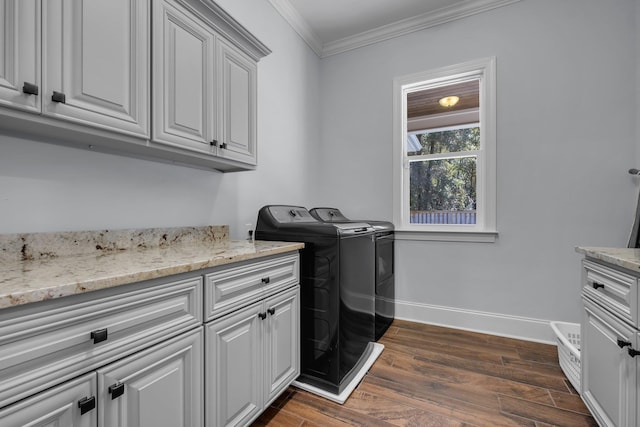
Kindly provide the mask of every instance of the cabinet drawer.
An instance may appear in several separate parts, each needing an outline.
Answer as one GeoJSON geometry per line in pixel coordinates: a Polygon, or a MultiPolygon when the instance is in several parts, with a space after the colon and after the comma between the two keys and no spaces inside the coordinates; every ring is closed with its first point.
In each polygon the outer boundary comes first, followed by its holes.
{"type": "Polygon", "coordinates": [[[584,259],[583,264],[584,268],[583,273],[583,295],[609,310],[630,324],[636,327],[638,326],[638,300],[637,279],[633,276],[626,274],[622,272],[584,259]]]}
{"type": "Polygon", "coordinates": [[[225,267],[206,275],[204,292],[205,302],[205,321],[211,320],[257,300],[267,295],[290,286],[299,282],[299,258],[297,254],[282,256],[262,261],[257,261],[233,267],[225,267]]]}
{"type": "Polygon", "coordinates": [[[34,393],[91,370],[200,325],[202,320],[202,277],[198,277],[168,283],[160,279],[76,296],[27,305],[4,311],[0,317],[0,408],[34,393]]]}

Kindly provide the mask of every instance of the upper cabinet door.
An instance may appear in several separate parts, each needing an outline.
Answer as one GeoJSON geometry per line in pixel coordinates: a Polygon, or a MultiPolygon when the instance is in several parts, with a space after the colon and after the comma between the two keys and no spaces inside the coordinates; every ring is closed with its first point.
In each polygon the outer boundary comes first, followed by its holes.
{"type": "Polygon", "coordinates": [[[153,3],[153,73],[154,115],[152,140],[158,142],[205,153],[215,153],[216,149],[213,135],[215,122],[214,51],[215,35],[192,16],[188,16],[178,5],[168,1],[159,1],[153,3]]]}
{"type": "Polygon", "coordinates": [[[220,75],[220,91],[222,95],[221,116],[222,150],[218,153],[223,157],[249,164],[256,165],[257,161],[256,152],[256,133],[257,121],[256,117],[257,101],[257,64],[229,43],[219,39],[218,50],[220,67],[218,71],[220,75]]]}
{"type": "Polygon", "coordinates": [[[148,137],[149,85],[149,0],[48,0],[43,2],[43,72],[42,109],[45,114],[137,136],[148,137]]]}
{"type": "Polygon", "coordinates": [[[40,68],[40,39],[41,19],[40,0],[0,0],[0,105],[36,112],[40,112],[40,85],[41,79],[40,68]]]}

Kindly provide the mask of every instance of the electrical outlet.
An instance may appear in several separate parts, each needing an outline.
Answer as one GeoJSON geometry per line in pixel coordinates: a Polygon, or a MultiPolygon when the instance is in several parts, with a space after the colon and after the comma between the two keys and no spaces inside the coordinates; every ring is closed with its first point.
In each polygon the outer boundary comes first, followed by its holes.
{"type": "Polygon", "coordinates": [[[246,232],[246,239],[252,241],[254,238],[254,232],[252,224],[245,224],[246,232]]]}

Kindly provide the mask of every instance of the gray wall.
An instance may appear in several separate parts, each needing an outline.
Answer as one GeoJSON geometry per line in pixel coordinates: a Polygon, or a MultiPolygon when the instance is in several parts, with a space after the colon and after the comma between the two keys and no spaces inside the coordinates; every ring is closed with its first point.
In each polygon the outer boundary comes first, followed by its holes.
{"type": "Polygon", "coordinates": [[[466,243],[402,241],[397,244],[397,299],[406,302],[548,320],[579,321],[580,257],[574,251],[575,246],[625,246],[632,222],[637,187],[626,171],[636,163],[635,121],[636,117],[636,0],[603,1],[597,0],[525,0],[505,7],[322,60],[322,161],[326,170],[316,181],[317,204],[339,206],[348,216],[392,218],[392,82],[395,77],[491,56],[497,57],[497,158],[498,239],[496,243],[466,243]]]}
{"type": "Polygon", "coordinates": [[[275,201],[304,204],[308,195],[308,173],[318,137],[319,60],[266,0],[224,0],[218,2],[274,52],[259,63],[259,102],[258,113],[259,166],[257,171],[227,174],[198,170],[40,143],[30,140],[0,135],[0,233],[218,224],[229,224],[234,238],[245,238],[245,224],[254,222],[260,205],[275,201]]]}

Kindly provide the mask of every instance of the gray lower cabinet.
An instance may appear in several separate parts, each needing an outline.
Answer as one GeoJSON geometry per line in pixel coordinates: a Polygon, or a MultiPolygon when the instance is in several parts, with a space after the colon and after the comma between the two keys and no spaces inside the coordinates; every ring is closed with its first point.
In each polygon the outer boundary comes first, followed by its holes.
{"type": "Polygon", "coordinates": [[[288,253],[124,286],[0,310],[0,427],[46,426],[83,427],[158,427],[245,426],[256,418],[299,375],[299,259],[297,254],[288,253]]]}
{"type": "Polygon", "coordinates": [[[599,425],[609,427],[636,427],[639,420],[638,411],[640,395],[638,388],[640,384],[640,341],[637,322],[638,308],[637,277],[616,267],[587,260],[583,264],[583,289],[582,293],[583,309],[581,328],[581,375],[582,398],[599,425]]]}
{"type": "Polygon", "coordinates": [[[4,427],[44,426],[87,427],[103,426],[118,427],[159,427],[198,426],[202,424],[203,383],[202,378],[202,327],[155,346],[24,400],[0,411],[0,424],[4,427]]]}
{"type": "Polygon", "coordinates": [[[203,369],[202,364],[203,342],[202,327],[186,333],[98,370],[98,425],[114,427],[150,427],[169,426],[181,427],[202,425],[203,383],[203,369]]]}
{"type": "Polygon", "coordinates": [[[9,427],[58,425],[63,426],[135,427],[152,426],[156,427],[199,426],[202,422],[203,377],[202,358],[202,276],[156,280],[103,291],[0,310],[0,426],[9,427]]]}
{"type": "Polygon", "coordinates": [[[205,370],[207,377],[205,413],[207,427],[220,426],[244,426],[250,423],[280,394],[299,376],[299,285],[291,288],[260,299],[232,313],[210,322],[206,326],[206,355],[205,370]]]}
{"type": "Polygon", "coordinates": [[[97,380],[95,372],[72,380],[10,406],[0,411],[0,424],[7,427],[38,426],[92,427],[97,426],[96,396],[97,392],[97,380]]]}

